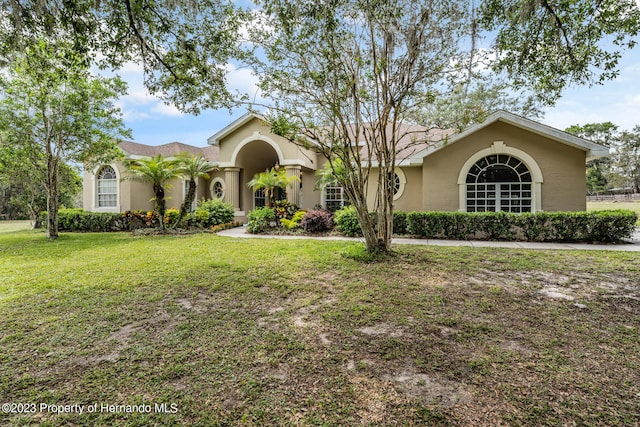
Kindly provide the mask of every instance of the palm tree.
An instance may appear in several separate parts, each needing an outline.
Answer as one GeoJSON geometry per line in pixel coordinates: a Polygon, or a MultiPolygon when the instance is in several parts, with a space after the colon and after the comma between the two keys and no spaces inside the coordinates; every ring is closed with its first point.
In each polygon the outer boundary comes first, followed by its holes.
{"type": "Polygon", "coordinates": [[[153,186],[155,209],[159,217],[159,228],[164,231],[164,217],[166,209],[165,189],[169,181],[180,176],[180,172],[178,166],[178,161],[166,159],[160,153],[152,158],[131,160],[126,160],[126,165],[132,174],[125,178],[134,180],[151,183],[153,186]]]}
{"type": "Polygon", "coordinates": [[[174,229],[178,226],[196,197],[197,179],[201,177],[207,179],[209,178],[209,172],[218,169],[214,163],[210,162],[201,154],[194,156],[188,153],[183,153],[176,157],[179,173],[188,180],[189,188],[180,209],[180,213],[178,219],[174,225],[174,229]]]}
{"type": "Polygon", "coordinates": [[[274,197],[274,193],[276,188],[286,189],[286,187],[294,182],[299,180],[299,177],[295,176],[291,176],[287,177],[285,169],[277,170],[274,167],[263,172],[256,174],[252,180],[246,184],[254,191],[265,189],[265,199],[266,206],[270,207],[274,197]]]}
{"type": "Polygon", "coordinates": [[[327,161],[324,165],[322,169],[317,170],[315,174],[318,178],[318,180],[315,185],[315,190],[323,190],[328,187],[339,185],[339,177],[343,179],[346,174],[344,166],[341,160],[336,158],[331,161],[332,162],[327,161]]]}

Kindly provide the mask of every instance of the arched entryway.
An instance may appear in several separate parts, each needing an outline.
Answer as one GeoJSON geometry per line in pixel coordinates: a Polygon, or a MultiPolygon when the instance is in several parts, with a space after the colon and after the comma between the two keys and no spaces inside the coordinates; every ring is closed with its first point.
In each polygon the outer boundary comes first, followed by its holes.
{"type": "MultiPolygon", "coordinates": [[[[247,184],[257,174],[275,167],[279,167],[283,160],[273,146],[267,142],[262,140],[254,140],[245,144],[239,149],[235,158],[235,163],[240,169],[240,209],[244,211],[249,211],[257,207],[264,206],[265,202],[264,191],[259,191],[255,192],[250,189],[247,184]]],[[[284,191],[281,196],[284,197],[284,191]]]]}

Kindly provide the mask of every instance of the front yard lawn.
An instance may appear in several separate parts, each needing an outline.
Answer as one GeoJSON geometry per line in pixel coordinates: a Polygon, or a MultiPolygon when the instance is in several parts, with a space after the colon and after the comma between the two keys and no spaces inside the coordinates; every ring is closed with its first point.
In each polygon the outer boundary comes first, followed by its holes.
{"type": "Polygon", "coordinates": [[[366,264],[360,244],[340,241],[233,239],[210,235],[135,237],[125,233],[63,234],[57,242],[46,241],[41,233],[27,230],[0,233],[0,386],[0,425],[166,426],[349,425],[637,425],[640,419],[640,261],[637,254],[624,252],[536,251],[487,248],[399,246],[391,260],[366,264]]]}

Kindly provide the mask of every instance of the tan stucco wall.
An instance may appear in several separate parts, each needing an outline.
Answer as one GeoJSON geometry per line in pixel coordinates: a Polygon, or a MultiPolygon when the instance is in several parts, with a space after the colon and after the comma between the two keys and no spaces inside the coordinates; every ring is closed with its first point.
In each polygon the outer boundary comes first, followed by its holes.
{"type": "MultiPolygon", "coordinates": [[[[154,206],[154,197],[152,185],[148,183],[126,179],[127,173],[127,169],[122,163],[118,162],[111,165],[117,169],[117,172],[120,177],[118,198],[119,202],[119,211],[124,212],[130,210],[141,210],[146,211],[153,210],[154,206]]],[[[85,171],[83,179],[83,197],[84,209],[88,211],[98,211],[97,204],[93,194],[96,190],[96,186],[95,177],[92,171],[85,171]]],[[[165,196],[167,199],[167,208],[172,208],[179,209],[184,199],[183,178],[177,178],[170,181],[169,184],[165,189],[165,196]]],[[[200,201],[204,198],[210,199],[211,196],[208,190],[208,180],[200,178],[197,185],[197,200],[200,201]]]]}
{"type": "MultiPolygon", "coordinates": [[[[422,169],[419,167],[398,167],[397,172],[402,181],[404,177],[404,188],[400,187],[402,192],[400,197],[394,201],[394,210],[408,212],[422,210],[422,169]]],[[[372,169],[368,182],[367,193],[367,204],[371,210],[373,210],[377,191],[378,169],[372,169]]]]}
{"type": "Polygon", "coordinates": [[[410,212],[421,210],[423,197],[422,194],[422,169],[419,167],[404,167],[399,169],[405,174],[406,182],[404,190],[402,194],[394,203],[394,209],[398,211],[410,212]]]}
{"type": "MultiPolygon", "coordinates": [[[[233,155],[239,145],[250,140],[255,140],[264,137],[270,139],[279,146],[283,157],[279,159],[282,165],[288,164],[288,162],[294,162],[311,169],[316,169],[318,164],[317,159],[317,154],[309,150],[303,148],[277,135],[271,133],[270,128],[261,120],[257,118],[253,118],[242,126],[225,136],[219,143],[219,161],[221,165],[225,165],[233,160],[233,155]]],[[[240,164],[235,166],[242,167],[240,164]]]]}
{"type": "Polygon", "coordinates": [[[315,191],[314,188],[317,181],[317,178],[314,171],[303,170],[302,177],[301,208],[302,209],[311,209],[320,204],[321,202],[321,191],[315,191]]]}
{"type": "Polygon", "coordinates": [[[121,182],[121,188],[123,196],[123,200],[127,202],[122,205],[122,211],[137,210],[149,211],[153,209],[155,203],[150,199],[154,198],[153,190],[151,184],[135,181],[126,180],[121,182]]]}
{"type": "Polygon", "coordinates": [[[580,150],[503,123],[497,122],[463,139],[445,147],[424,159],[422,180],[424,188],[422,210],[454,211],[459,209],[459,194],[457,182],[461,169],[465,162],[478,151],[491,147],[494,141],[504,141],[505,145],[524,151],[532,157],[541,169],[543,177],[541,209],[545,211],[577,211],[586,209],[585,152],[580,150]]]}

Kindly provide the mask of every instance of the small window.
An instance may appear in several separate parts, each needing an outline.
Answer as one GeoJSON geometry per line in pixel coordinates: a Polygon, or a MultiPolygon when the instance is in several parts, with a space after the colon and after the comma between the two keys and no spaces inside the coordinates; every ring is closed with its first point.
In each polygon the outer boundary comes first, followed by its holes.
{"type": "Polygon", "coordinates": [[[254,192],[254,207],[257,208],[266,206],[266,193],[265,189],[259,189],[254,192]]]}
{"type": "Polygon", "coordinates": [[[211,197],[214,199],[220,199],[220,200],[224,199],[225,191],[225,184],[221,177],[220,179],[219,177],[213,179],[210,185],[210,189],[211,197]]]}
{"type": "Polygon", "coordinates": [[[392,191],[394,201],[399,199],[402,195],[404,191],[406,180],[406,176],[401,168],[396,168],[394,174],[393,179],[389,181],[390,191],[392,191]]]}
{"type": "Polygon", "coordinates": [[[112,166],[105,166],[98,172],[97,187],[97,201],[98,207],[117,207],[118,191],[118,182],[116,173],[112,166]]]}
{"type": "Polygon", "coordinates": [[[343,207],[348,204],[343,188],[340,186],[335,185],[333,186],[327,186],[325,189],[325,207],[328,211],[333,212],[337,211],[343,207]]]}

